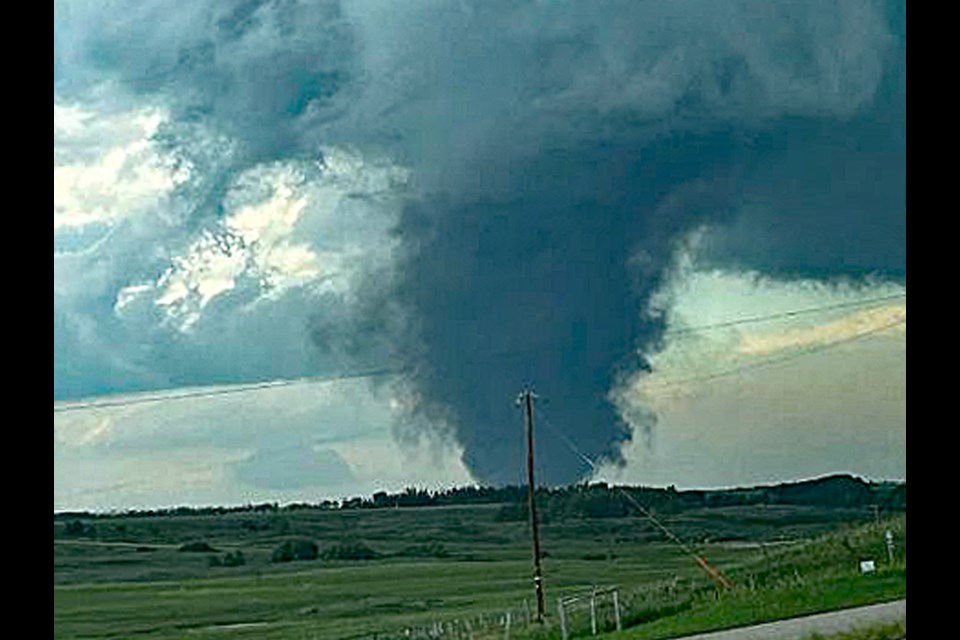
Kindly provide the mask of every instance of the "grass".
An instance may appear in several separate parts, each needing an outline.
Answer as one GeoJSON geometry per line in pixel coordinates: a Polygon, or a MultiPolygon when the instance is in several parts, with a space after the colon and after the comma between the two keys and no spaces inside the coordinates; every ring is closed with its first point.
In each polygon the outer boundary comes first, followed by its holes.
{"type": "Polygon", "coordinates": [[[896,599],[906,596],[904,575],[896,570],[877,579],[851,576],[813,579],[805,586],[770,588],[757,593],[742,589],[716,597],[702,596],[694,598],[692,606],[675,614],[661,617],[648,624],[638,626],[625,632],[619,637],[648,640],[672,638],[690,634],[739,627],[896,599]]]}
{"type": "MultiPolygon", "coordinates": [[[[538,632],[526,625],[533,589],[527,524],[498,521],[496,505],[342,511],[303,510],[276,513],[95,519],[80,535],[67,535],[62,521],[54,524],[54,613],[56,638],[260,638],[271,640],[315,638],[404,637],[442,624],[502,638],[506,612],[511,612],[511,637],[558,637],[556,598],[586,592],[592,587],[619,584],[624,623],[632,625],[622,637],[656,638],[895,598],[905,593],[905,518],[871,526],[872,514],[815,508],[728,508],[681,513],[666,519],[669,527],[696,546],[738,586],[720,596],[691,559],[676,546],[656,539],[648,522],[640,518],[576,519],[546,523],[542,528],[548,625],[538,632]],[[274,563],[269,560],[275,547],[294,536],[316,540],[321,552],[317,560],[274,563]],[[875,575],[859,576],[855,561],[861,557],[886,558],[880,528],[897,527],[898,556],[893,566],[882,564],[875,575]],[[378,553],[374,560],[325,560],[322,553],[346,542],[361,543],[378,553]],[[246,562],[239,566],[211,566],[210,557],[241,551],[246,562]],[[216,551],[179,551],[183,545],[202,550],[204,544],[216,551]]],[[[582,608],[569,614],[571,630],[589,632],[589,613],[582,608]]],[[[610,599],[600,602],[601,624],[612,626],[610,599]]]]}
{"type": "Polygon", "coordinates": [[[828,534],[798,545],[768,553],[729,572],[737,586],[731,590],[713,590],[691,585],[678,601],[684,600],[689,604],[682,609],[659,616],[624,633],[623,638],[651,640],[762,623],[776,620],[893,600],[906,597],[906,517],[876,525],[865,525],[828,534]],[[892,562],[888,562],[882,536],[888,528],[897,530],[902,543],[892,562]],[[880,565],[873,574],[860,574],[858,562],[862,558],[875,558],[880,565]]]}

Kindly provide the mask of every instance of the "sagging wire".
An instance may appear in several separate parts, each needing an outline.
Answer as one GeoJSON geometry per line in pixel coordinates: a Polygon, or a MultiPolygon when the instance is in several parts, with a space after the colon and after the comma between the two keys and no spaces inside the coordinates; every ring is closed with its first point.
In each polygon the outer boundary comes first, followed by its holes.
{"type": "MultiPolygon", "coordinates": [[[[693,559],[696,563],[716,585],[731,590],[734,586],[733,582],[718,569],[709,564],[705,558],[682,540],[655,516],[634,497],[621,487],[615,486],[617,490],[672,542],[682,549],[689,556],[693,559]]],[[[571,449],[571,451],[587,464],[595,473],[599,471],[597,464],[575,444],[572,440],[545,418],[542,411],[538,417],[539,422],[544,425],[571,449]]]]}

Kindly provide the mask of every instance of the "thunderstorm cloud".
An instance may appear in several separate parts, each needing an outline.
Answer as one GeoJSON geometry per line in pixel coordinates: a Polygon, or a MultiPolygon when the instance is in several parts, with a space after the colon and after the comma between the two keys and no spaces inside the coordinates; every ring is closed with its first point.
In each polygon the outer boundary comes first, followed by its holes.
{"type": "MultiPolygon", "coordinates": [[[[385,419],[402,442],[436,437],[454,444],[472,478],[496,483],[521,481],[521,418],[512,400],[528,384],[537,392],[544,419],[574,440],[582,453],[618,468],[637,433],[652,434],[658,413],[634,391],[668,352],[679,278],[688,257],[705,273],[749,273],[772,282],[905,290],[906,4],[890,0],[599,2],[202,0],[176,7],[153,1],[98,3],[64,0],[54,4],[54,399],[61,402],[104,395],[390,370],[395,376],[368,384],[365,397],[390,405],[385,419]]],[[[251,437],[228,465],[247,483],[295,488],[306,475],[350,481],[357,473],[344,455],[297,431],[306,448],[293,454],[251,437]]],[[[737,349],[759,355],[844,335],[878,320],[867,316],[817,330],[745,339],[737,349]]],[[[591,468],[559,438],[539,441],[543,481],[562,484],[585,477],[591,468]]],[[[93,441],[109,431],[76,427],[93,441]]]]}

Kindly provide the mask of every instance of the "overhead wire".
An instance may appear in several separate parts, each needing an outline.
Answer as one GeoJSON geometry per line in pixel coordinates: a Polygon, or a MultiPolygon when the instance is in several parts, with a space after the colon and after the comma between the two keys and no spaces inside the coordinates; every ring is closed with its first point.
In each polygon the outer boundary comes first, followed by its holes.
{"type": "MultiPolygon", "coordinates": [[[[671,530],[647,508],[622,487],[616,486],[614,488],[632,504],[658,529],[673,543],[675,544],[694,560],[699,567],[703,570],[714,583],[725,588],[733,588],[733,584],[721,571],[708,563],[702,554],[698,553],[671,530]]],[[[540,411],[538,415],[538,422],[544,425],[568,447],[572,452],[589,466],[596,474],[599,470],[598,465],[585,453],[564,433],[559,429],[540,411]]]]}
{"type": "Polygon", "coordinates": [[[54,407],[54,413],[61,413],[89,409],[114,408],[135,405],[188,399],[205,398],[243,393],[268,389],[274,389],[304,384],[325,383],[398,374],[407,371],[410,367],[386,367],[382,368],[350,372],[327,376],[316,376],[251,383],[247,383],[211,389],[202,387],[178,392],[174,391],[149,395],[130,397],[123,397],[113,400],[93,400],[74,402],[54,407]]]}
{"type": "MultiPolygon", "coordinates": [[[[411,367],[388,366],[324,376],[314,376],[243,384],[214,388],[196,388],[191,390],[164,392],[152,395],[88,400],[54,406],[54,414],[93,409],[115,408],[180,400],[207,398],[275,389],[304,384],[315,384],[402,374],[409,371],[411,367]]],[[[776,358],[772,358],[709,374],[691,377],[647,386],[646,389],[659,389],[697,382],[709,381],[793,360],[857,341],[906,323],[905,318],[844,338],[776,358]]],[[[874,305],[906,298],[906,293],[795,310],[666,331],[664,335],[673,336],[761,322],[841,309],[874,305]]],[[[724,586],[731,586],[729,580],[686,544],[628,492],[618,488],[624,497],[633,505],[670,540],[690,555],[715,582],[724,586]]],[[[597,464],[579,449],[573,441],[541,415],[541,421],[596,473],[597,464]]],[[[84,491],[86,493],[103,491],[107,492],[128,488],[131,483],[122,483],[111,487],[84,491]]],[[[508,356],[512,353],[495,353],[498,356],[508,356]]]]}
{"type": "Polygon", "coordinates": [[[848,337],[831,341],[779,356],[766,359],[711,373],[674,380],[669,380],[643,386],[644,390],[659,390],[682,386],[695,382],[706,382],[776,365],[823,352],[841,346],[853,343],[866,338],[906,324],[906,319],[901,318],[892,322],[860,332],[848,337]]]}
{"type": "MultiPolygon", "coordinates": [[[[305,384],[325,383],[400,374],[409,371],[411,367],[383,367],[327,376],[318,376],[253,383],[212,389],[202,388],[175,393],[79,402],[54,407],[54,413],[64,413],[89,409],[115,408],[145,404],[188,399],[207,398],[305,384]]],[[[698,382],[704,382],[740,374],[749,371],[779,364],[825,351],[842,345],[851,343],[906,323],[906,319],[899,319],[893,322],[844,338],[776,358],[772,358],[713,373],[644,386],[646,390],[658,390],[698,382]]],[[[906,297],[902,295],[886,296],[857,302],[819,307],[749,318],[693,328],[681,331],[685,333],[695,330],[706,330],[810,313],[854,306],[861,306],[906,297]]],[[[664,534],[682,546],[693,556],[698,557],[648,512],[628,493],[624,492],[625,497],[646,514],[664,534]]],[[[560,431],[553,429],[556,434],[580,458],[596,471],[596,466],[592,460],[580,451],[570,439],[560,431]]]]}
{"type": "Polygon", "coordinates": [[[688,327],[680,327],[666,330],[662,336],[669,337],[755,323],[768,322],[774,320],[792,318],[815,313],[852,308],[873,306],[901,299],[906,299],[906,292],[890,295],[844,302],[762,315],[688,327]]]}
{"type": "MultiPolygon", "coordinates": [[[[411,367],[389,366],[325,376],[316,376],[251,383],[246,383],[210,389],[202,387],[178,392],[172,391],[129,397],[106,396],[102,399],[74,401],[63,401],[54,407],[54,413],[64,413],[89,409],[102,409],[181,400],[206,398],[252,392],[303,384],[323,383],[401,374],[410,371],[411,367]]],[[[906,298],[904,293],[775,313],[691,327],[684,327],[666,331],[663,336],[674,336],[800,316],[815,313],[847,308],[868,306],[906,298]]],[[[684,384],[691,381],[708,380],[738,373],[750,369],[778,363],[793,358],[792,357],[756,363],[741,368],[674,382],[663,383],[669,386],[684,384]]],[[[496,357],[508,357],[520,354],[522,350],[494,352],[496,357]]]]}

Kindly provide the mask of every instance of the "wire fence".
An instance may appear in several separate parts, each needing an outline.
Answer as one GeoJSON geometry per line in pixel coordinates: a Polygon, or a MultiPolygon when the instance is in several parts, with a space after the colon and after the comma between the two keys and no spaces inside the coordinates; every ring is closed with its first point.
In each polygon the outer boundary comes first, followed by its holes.
{"type": "Polygon", "coordinates": [[[456,616],[367,633],[360,636],[356,640],[515,640],[526,639],[537,640],[583,638],[611,632],[688,607],[692,604],[692,596],[698,583],[677,576],[624,590],[619,585],[587,586],[563,590],[562,594],[549,600],[544,621],[538,624],[530,600],[524,601],[522,605],[461,616],[456,616]]]}
{"type": "Polygon", "coordinates": [[[528,605],[521,607],[514,607],[499,611],[491,611],[428,621],[417,624],[373,632],[361,636],[358,640],[435,640],[439,639],[462,640],[491,640],[495,638],[511,638],[530,637],[535,630],[545,631],[553,625],[538,625],[528,605]]]}

